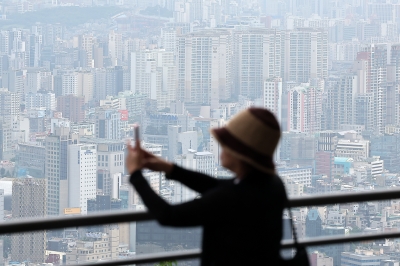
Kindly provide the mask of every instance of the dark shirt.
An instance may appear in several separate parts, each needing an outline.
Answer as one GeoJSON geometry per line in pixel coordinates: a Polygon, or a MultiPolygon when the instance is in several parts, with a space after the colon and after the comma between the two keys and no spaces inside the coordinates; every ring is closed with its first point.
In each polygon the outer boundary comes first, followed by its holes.
{"type": "Polygon", "coordinates": [[[170,205],[155,193],[144,178],[140,170],[132,174],[130,179],[149,211],[162,225],[180,227],[203,226],[203,234],[201,266],[238,265],[278,265],[280,245],[282,234],[282,216],[286,199],[286,195],[282,181],[278,176],[258,172],[248,175],[236,185],[233,179],[222,180],[213,178],[203,174],[183,169],[175,165],[172,172],[166,177],[178,181],[201,194],[201,198],[176,205],[170,205]]]}

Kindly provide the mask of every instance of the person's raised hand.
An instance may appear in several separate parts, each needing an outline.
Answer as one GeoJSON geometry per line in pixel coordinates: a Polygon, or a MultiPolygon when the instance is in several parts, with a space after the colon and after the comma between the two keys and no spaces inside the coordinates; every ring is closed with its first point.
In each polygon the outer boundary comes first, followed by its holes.
{"type": "Polygon", "coordinates": [[[144,152],[141,148],[140,143],[140,141],[136,141],[135,146],[136,147],[132,147],[131,143],[129,141],[125,144],[127,145],[128,153],[126,157],[125,166],[129,173],[131,174],[137,170],[141,170],[144,166],[144,152]]]}
{"type": "Polygon", "coordinates": [[[144,150],[142,150],[142,151],[144,155],[143,167],[147,168],[153,171],[166,172],[164,173],[168,174],[172,171],[173,165],[173,164],[159,157],[155,156],[155,155],[144,150]]]}

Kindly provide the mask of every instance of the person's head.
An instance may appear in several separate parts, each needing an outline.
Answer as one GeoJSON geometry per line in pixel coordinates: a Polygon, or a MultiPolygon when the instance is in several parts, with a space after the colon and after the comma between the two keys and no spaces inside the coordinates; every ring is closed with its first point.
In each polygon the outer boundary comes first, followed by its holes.
{"type": "Polygon", "coordinates": [[[220,154],[220,161],[222,166],[236,174],[238,177],[242,177],[244,175],[249,172],[253,172],[257,169],[252,166],[241,159],[237,157],[228,150],[229,149],[222,148],[222,150],[220,154]]]}
{"type": "Polygon", "coordinates": [[[262,108],[249,108],[233,117],[230,121],[227,126],[221,128],[215,129],[211,131],[214,136],[222,146],[221,161],[221,165],[237,174],[250,171],[253,169],[266,173],[275,173],[275,166],[273,160],[273,155],[279,141],[281,135],[279,124],[274,115],[266,109],[262,108]]]}

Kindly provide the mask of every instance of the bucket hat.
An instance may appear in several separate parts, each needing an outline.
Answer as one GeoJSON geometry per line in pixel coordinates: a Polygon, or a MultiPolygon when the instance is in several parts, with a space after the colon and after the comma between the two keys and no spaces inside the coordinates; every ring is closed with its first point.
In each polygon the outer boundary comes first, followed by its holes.
{"type": "Polygon", "coordinates": [[[221,146],[234,156],[239,159],[244,161],[262,172],[274,174],[275,172],[275,166],[273,160],[273,155],[279,141],[281,134],[279,123],[273,113],[266,109],[253,107],[240,112],[231,119],[226,126],[219,128],[212,129],[211,132],[221,146]]]}

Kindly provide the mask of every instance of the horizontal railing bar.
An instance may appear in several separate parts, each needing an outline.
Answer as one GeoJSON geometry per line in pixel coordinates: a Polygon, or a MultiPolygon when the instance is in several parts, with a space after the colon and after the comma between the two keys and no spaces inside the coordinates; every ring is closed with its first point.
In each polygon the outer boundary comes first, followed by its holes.
{"type": "Polygon", "coordinates": [[[325,195],[311,196],[294,197],[290,199],[290,207],[313,206],[330,205],[335,204],[356,202],[369,201],[389,200],[392,199],[400,198],[400,190],[396,189],[397,190],[373,191],[358,193],[342,193],[325,195]]]}
{"type": "MultiPolygon", "coordinates": [[[[102,266],[117,265],[125,265],[137,263],[146,263],[163,261],[178,260],[194,258],[199,258],[202,252],[198,249],[194,249],[196,250],[192,250],[169,252],[162,252],[154,254],[142,255],[138,255],[134,258],[130,259],[119,260],[96,263],[96,265],[102,266]]],[[[396,238],[400,237],[400,232],[395,233],[385,233],[375,234],[361,235],[343,236],[321,237],[305,240],[299,240],[299,244],[307,247],[316,246],[339,244],[351,242],[355,242],[368,241],[380,239],[396,238]]],[[[282,242],[282,248],[291,248],[295,247],[293,240],[286,240],[282,242]]],[[[79,264],[79,266],[89,266],[94,264],[79,264]]]]}
{"type": "MultiPolygon", "coordinates": [[[[34,231],[66,228],[88,226],[92,225],[147,221],[155,219],[150,213],[143,211],[120,211],[118,212],[110,212],[91,214],[83,216],[75,216],[67,217],[63,216],[24,220],[0,223],[0,234],[5,234],[34,231]]],[[[315,196],[307,196],[291,198],[290,203],[291,207],[312,206],[330,205],[332,204],[371,201],[387,200],[400,198],[400,190],[391,190],[387,191],[377,191],[352,194],[346,193],[315,196]]],[[[134,258],[130,259],[100,262],[95,264],[102,266],[115,265],[122,265],[155,262],[169,260],[177,260],[193,258],[197,258],[201,255],[201,250],[189,250],[187,251],[167,252],[145,255],[138,255],[134,258]]],[[[298,241],[300,244],[306,246],[313,246],[337,244],[341,243],[367,241],[379,239],[392,238],[400,238],[400,232],[395,233],[388,233],[361,235],[343,236],[325,237],[298,241]]],[[[283,241],[282,247],[287,248],[295,247],[293,241],[283,241]]],[[[81,266],[92,265],[94,264],[78,264],[81,266]]]]}
{"type": "Polygon", "coordinates": [[[148,212],[142,211],[120,211],[116,212],[107,212],[92,214],[81,216],[69,216],[52,217],[22,220],[17,220],[10,222],[6,222],[0,223],[0,234],[6,234],[32,231],[56,229],[66,228],[87,226],[105,224],[121,223],[126,222],[148,221],[155,219],[148,212]]]}
{"type": "MultiPolygon", "coordinates": [[[[72,227],[119,223],[125,222],[146,221],[155,219],[147,212],[143,211],[119,211],[117,212],[108,212],[92,214],[81,216],[74,216],[68,217],[64,216],[56,217],[39,218],[0,223],[0,235],[5,234],[23,232],[42,230],[58,229],[72,227]]],[[[295,197],[290,199],[290,203],[291,207],[311,206],[317,206],[343,203],[367,201],[389,200],[395,198],[400,198],[400,190],[390,190],[388,191],[378,191],[358,193],[351,194],[347,193],[313,196],[309,196],[295,197]]]]}
{"type": "MultiPolygon", "coordinates": [[[[389,233],[369,234],[363,235],[359,234],[353,235],[343,236],[317,237],[312,239],[300,240],[298,241],[300,245],[307,246],[305,247],[313,246],[328,245],[345,243],[352,242],[358,242],[375,240],[382,239],[400,238],[400,232],[396,232],[394,233],[393,232],[389,233]]],[[[286,248],[290,248],[295,247],[294,240],[283,240],[282,243],[282,247],[286,248]]]]}
{"type": "Polygon", "coordinates": [[[84,264],[81,263],[75,266],[106,266],[125,265],[145,263],[151,263],[163,261],[168,261],[181,260],[188,259],[199,258],[201,254],[201,249],[192,249],[190,250],[175,251],[167,252],[163,252],[152,254],[141,255],[137,255],[133,258],[101,262],[84,264]]]}

